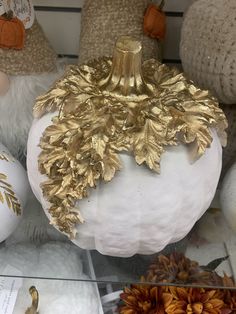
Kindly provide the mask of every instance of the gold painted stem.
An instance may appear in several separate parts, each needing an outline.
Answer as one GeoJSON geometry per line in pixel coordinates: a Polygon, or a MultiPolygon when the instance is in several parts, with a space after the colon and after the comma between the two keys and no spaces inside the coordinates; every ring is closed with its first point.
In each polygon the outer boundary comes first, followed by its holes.
{"type": "Polygon", "coordinates": [[[152,94],[153,87],[145,82],[142,73],[142,47],[141,42],[138,41],[129,36],[122,36],[117,40],[113,55],[113,59],[111,71],[107,78],[100,82],[100,85],[102,89],[116,94],[126,96],[143,95],[143,94],[147,95],[152,94]]]}
{"type": "Polygon", "coordinates": [[[31,307],[30,307],[26,310],[25,314],[39,314],[38,310],[39,300],[39,294],[37,290],[34,286],[32,286],[29,288],[29,292],[30,294],[32,299],[32,303],[31,307]]]}

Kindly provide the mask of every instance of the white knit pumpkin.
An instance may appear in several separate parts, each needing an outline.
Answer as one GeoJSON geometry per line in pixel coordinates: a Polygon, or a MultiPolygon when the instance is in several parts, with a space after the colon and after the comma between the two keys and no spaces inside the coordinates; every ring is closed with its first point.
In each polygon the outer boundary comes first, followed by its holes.
{"type": "MultiPolygon", "coordinates": [[[[215,132],[213,131],[213,142],[211,146],[201,158],[193,164],[190,163],[185,145],[170,148],[163,154],[161,164],[161,175],[154,173],[142,166],[138,166],[130,156],[122,154],[123,169],[109,184],[100,183],[95,190],[92,190],[88,199],[81,200],[78,205],[85,220],[85,223],[77,227],[77,235],[74,243],[85,249],[96,249],[103,254],[115,256],[131,256],[137,253],[144,254],[151,254],[162,250],[167,244],[175,242],[183,238],[191,229],[195,223],[199,219],[209,206],[214,196],[221,170],[222,150],[220,142],[215,132]]],[[[43,132],[51,123],[51,118],[58,113],[46,115],[33,123],[28,140],[28,159],[27,163],[29,180],[33,191],[45,210],[46,214],[50,217],[46,209],[49,205],[42,195],[40,184],[48,179],[38,172],[38,157],[40,153],[39,142],[43,132]]]]}
{"type": "Polygon", "coordinates": [[[193,81],[203,88],[209,89],[222,103],[229,104],[236,104],[236,70],[235,66],[236,58],[236,18],[236,4],[235,0],[199,0],[192,4],[185,15],[181,35],[180,54],[184,71],[188,76],[193,81]]]}
{"type": "Polygon", "coordinates": [[[4,241],[15,229],[20,221],[22,216],[24,207],[26,204],[29,187],[26,172],[18,161],[12,157],[8,150],[0,143],[0,242],[4,241]]]}
{"type": "Polygon", "coordinates": [[[236,232],[236,163],[234,163],[230,169],[229,169],[224,178],[222,185],[220,197],[221,203],[221,207],[225,216],[226,220],[233,230],[236,232]]]}

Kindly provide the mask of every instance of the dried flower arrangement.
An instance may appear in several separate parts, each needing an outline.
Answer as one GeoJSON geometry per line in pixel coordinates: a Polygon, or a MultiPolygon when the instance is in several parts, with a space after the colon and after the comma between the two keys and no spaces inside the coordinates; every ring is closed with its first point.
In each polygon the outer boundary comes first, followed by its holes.
{"type": "Polygon", "coordinates": [[[167,256],[159,255],[156,261],[150,267],[146,276],[141,278],[142,284],[131,285],[130,288],[126,287],[120,297],[124,304],[119,309],[119,314],[185,314],[225,314],[236,313],[236,290],[185,287],[165,286],[159,286],[145,283],[149,282],[185,284],[206,285],[210,286],[217,285],[223,287],[235,287],[233,280],[225,274],[223,278],[215,272],[215,269],[223,259],[216,260],[206,266],[201,266],[195,261],[190,260],[182,254],[176,252],[167,256]]]}

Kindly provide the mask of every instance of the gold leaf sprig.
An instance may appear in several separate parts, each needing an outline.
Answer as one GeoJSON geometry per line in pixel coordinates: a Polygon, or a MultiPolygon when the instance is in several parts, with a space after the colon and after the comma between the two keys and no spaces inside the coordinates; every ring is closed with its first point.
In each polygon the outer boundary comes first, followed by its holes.
{"type": "Polygon", "coordinates": [[[31,286],[29,289],[29,293],[30,293],[32,299],[32,303],[30,307],[29,306],[25,312],[25,314],[39,314],[38,310],[39,302],[39,293],[35,286],[31,286]]]}
{"type": "Polygon", "coordinates": [[[48,181],[42,184],[43,195],[51,204],[49,211],[52,217],[52,223],[72,238],[76,235],[75,225],[84,222],[76,205],[77,200],[87,197],[91,188],[95,188],[99,181],[110,181],[122,167],[119,153],[126,152],[134,157],[136,162],[140,165],[145,165],[150,169],[156,172],[160,172],[160,160],[167,147],[182,144],[191,144],[191,152],[193,161],[201,157],[212,142],[212,128],[216,129],[223,145],[227,144],[225,131],[227,124],[225,116],[214,98],[207,91],[203,91],[197,88],[175,69],[171,69],[154,60],[150,60],[144,63],[142,69],[145,82],[154,86],[153,93],[148,96],[138,95],[134,97],[125,97],[102,89],[100,82],[111,72],[111,60],[106,58],[90,62],[89,65],[71,66],[63,78],[45,95],[39,98],[34,108],[35,117],[40,117],[46,113],[58,111],[57,116],[52,120],[52,124],[46,128],[40,141],[41,153],[39,157],[39,171],[48,177],[48,181]]]}
{"type": "Polygon", "coordinates": [[[7,153],[3,151],[0,153],[0,160],[8,162],[15,162],[14,158],[7,153]]]}
{"type": "Polygon", "coordinates": [[[3,189],[3,191],[0,190],[0,202],[4,204],[6,202],[9,208],[12,209],[17,216],[21,215],[22,209],[21,210],[21,205],[13,190],[12,185],[5,180],[7,180],[7,176],[5,174],[1,173],[0,174],[0,189],[3,189]]]}

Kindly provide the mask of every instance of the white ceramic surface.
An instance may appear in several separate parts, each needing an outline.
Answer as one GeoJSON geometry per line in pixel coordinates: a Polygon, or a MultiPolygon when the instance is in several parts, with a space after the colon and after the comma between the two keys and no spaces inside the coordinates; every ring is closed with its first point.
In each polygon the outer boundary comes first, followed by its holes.
{"type": "Polygon", "coordinates": [[[9,205],[5,198],[6,186],[1,181],[0,186],[0,192],[2,193],[4,200],[1,202],[0,200],[0,242],[4,241],[15,229],[20,221],[22,216],[24,207],[26,204],[29,189],[29,185],[26,173],[21,164],[17,160],[12,157],[7,149],[0,143],[0,173],[6,175],[6,183],[11,185],[13,191],[21,206],[22,211],[21,215],[17,215],[9,205]],[[5,156],[7,160],[4,159],[5,156]]]}
{"type": "MultiPolygon", "coordinates": [[[[168,244],[175,242],[183,238],[191,229],[196,222],[208,208],[214,196],[221,171],[222,157],[222,150],[220,142],[214,130],[213,134],[213,141],[211,146],[201,158],[192,165],[189,161],[186,146],[171,147],[163,154],[161,162],[161,175],[152,172],[144,166],[138,166],[132,157],[122,153],[123,168],[109,184],[101,183],[95,190],[91,190],[90,197],[77,203],[86,222],[77,228],[78,233],[74,243],[85,249],[96,249],[103,254],[107,255],[128,257],[137,253],[148,254],[159,252],[168,244]]],[[[44,115],[40,120],[35,120],[30,131],[28,142],[28,157],[27,162],[29,179],[32,189],[48,215],[46,209],[49,205],[42,195],[40,184],[47,179],[38,172],[38,158],[40,149],[38,145],[43,132],[47,126],[51,124],[51,118],[57,113],[44,115]]]]}

